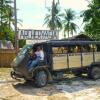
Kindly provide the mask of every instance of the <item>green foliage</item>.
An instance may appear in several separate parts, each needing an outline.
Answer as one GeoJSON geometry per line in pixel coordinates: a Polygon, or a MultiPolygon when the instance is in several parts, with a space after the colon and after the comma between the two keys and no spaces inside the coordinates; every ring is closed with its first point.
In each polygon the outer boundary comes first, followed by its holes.
{"type": "Polygon", "coordinates": [[[45,20],[44,24],[47,24],[47,28],[48,27],[52,30],[61,29],[62,27],[62,23],[61,18],[62,14],[60,13],[59,2],[54,3],[56,2],[53,0],[52,5],[52,7],[51,8],[47,8],[48,12],[48,14],[46,14],[46,16],[44,20],[45,20]]]}
{"type": "Polygon", "coordinates": [[[71,34],[72,34],[73,37],[73,32],[76,32],[76,29],[79,27],[73,22],[76,16],[75,17],[75,12],[73,10],[69,9],[65,10],[65,13],[61,13],[61,10],[59,6],[59,0],[56,4],[54,0],[53,0],[52,5],[52,7],[51,8],[47,8],[48,12],[48,14],[46,14],[46,16],[44,20],[45,20],[45,23],[43,24],[47,24],[47,28],[48,26],[51,30],[60,29],[58,30],[64,29],[64,33],[65,33],[64,36],[65,37],[66,37],[66,33],[65,32],[68,32],[68,38],[70,33],[71,34]]]}
{"type": "Polygon", "coordinates": [[[26,40],[19,40],[19,48],[21,48],[26,44],[26,40]]]}
{"type": "Polygon", "coordinates": [[[96,40],[100,40],[100,0],[93,0],[89,3],[88,8],[88,9],[84,11],[82,15],[81,16],[83,17],[83,21],[85,24],[85,28],[84,26],[85,32],[85,33],[91,37],[92,38],[96,40]]]}
{"type": "MultiPolygon", "coordinates": [[[[68,34],[68,38],[70,33],[71,34],[72,34],[73,37],[73,32],[76,32],[76,29],[79,27],[73,22],[75,18],[76,18],[75,13],[73,10],[69,9],[68,9],[64,11],[66,12],[63,14],[64,20],[63,19],[64,29],[64,33],[67,32],[68,34]]],[[[66,33],[65,36],[66,38],[66,33]]]]}
{"type": "Polygon", "coordinates": [[[14,21],[12,17],[13,17],[13,13],[14,11],[13,7],[10,6],[11,2],[11,0],[1,0],[0,3],[0,25],[3,25],[1,24],[9,26],[10,29],[10,24],[14,22],[12,21],[14,21]]]}
{"type": "Polygon", "coordinates": [[[0,33],[0,40],[10,40],[13,44],[14,42],[14,32],[7,27],[6,26],[4,27],[0,26],[0,30],[2,30],[0,33]]]}
{"type": "Polygon", "coordinates": [[[14,32],[11,26],[13,25],[15,21],[14,22],[13,15],[14,10],[13,7],[11,5],[12,1],[10,0],[0,0],[0,39],[3,40],[10,40],[13,44],[14,42],[14,32]]]}

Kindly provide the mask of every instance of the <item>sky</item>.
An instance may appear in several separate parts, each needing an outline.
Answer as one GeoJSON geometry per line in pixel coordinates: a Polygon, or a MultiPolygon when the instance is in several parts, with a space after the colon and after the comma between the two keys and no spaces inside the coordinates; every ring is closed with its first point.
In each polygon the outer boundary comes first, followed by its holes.
{"type": "MultiPolygon", "coordinates": [[[[17,7],[18,9],[17,14],[17,18],[22,20],[23,21],[22,24],[23,26],[18,25],[18,28],[21,29],[46,29],[46,25],[43,26],[44,22],[44,19],[47,12],[46,7],[50,7],[52,2],[52,0],[16,0],[17,2],[17,7]]],[[[87,9],[88,2],[85,0],[59,0],[60,2],[60,4],[62,11],[65,9],[71,8],[72,10],[76,11],[76,12],[78,16],[80,12],[86,9],[87,9]]],[[[77,31],[82,31],[83,27],[82,26],[82,17],[81,19],[79,18],[74,22],[81,28],[77,31]]]]}

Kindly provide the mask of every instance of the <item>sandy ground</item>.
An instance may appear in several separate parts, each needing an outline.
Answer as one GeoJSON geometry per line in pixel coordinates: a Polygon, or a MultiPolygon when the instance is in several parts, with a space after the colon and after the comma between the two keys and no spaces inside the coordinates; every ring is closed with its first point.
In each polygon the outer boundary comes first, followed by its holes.
{"type": "Polygon", "coordinates": [[[51,84],[49,84],[45,87],[41,88],[38,88],[34,87],[33,83],[26,83],[22,81],[23,82],[19,82],[13,79],[9,76],[11,69],[5,68],[0,68],[0,100],[100,100],[100,80],[95,80],[97,81],[90,80],[85,77],[73,77],[60,80],[62,81],[57,81],[51,84]]]}

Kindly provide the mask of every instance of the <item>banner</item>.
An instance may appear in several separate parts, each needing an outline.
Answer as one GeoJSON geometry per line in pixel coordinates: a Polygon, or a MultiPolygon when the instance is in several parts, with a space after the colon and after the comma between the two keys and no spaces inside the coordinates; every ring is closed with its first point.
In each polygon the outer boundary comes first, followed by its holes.
{"type": "Polygon", "coordinates": [[[30,30],[32,29],[28,30],[29,29],[26,30],[22,29],[21,31],[21,28],[18,32],[18,39],[31,40],[49,40],[58,39],[59,37],[59,31],[55,30],[30,30]]]}

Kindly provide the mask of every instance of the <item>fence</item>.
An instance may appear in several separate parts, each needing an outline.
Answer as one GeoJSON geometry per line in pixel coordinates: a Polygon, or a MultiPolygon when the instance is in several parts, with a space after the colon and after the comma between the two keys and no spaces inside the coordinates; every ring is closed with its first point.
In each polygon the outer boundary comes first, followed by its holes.
{"type": "Polygon", "coordinates": [[[16,51],[12,49],[0,49],[0,67],[10,67],[10,65],[12,61],[15,57],[16,55],[16,51]]]}

